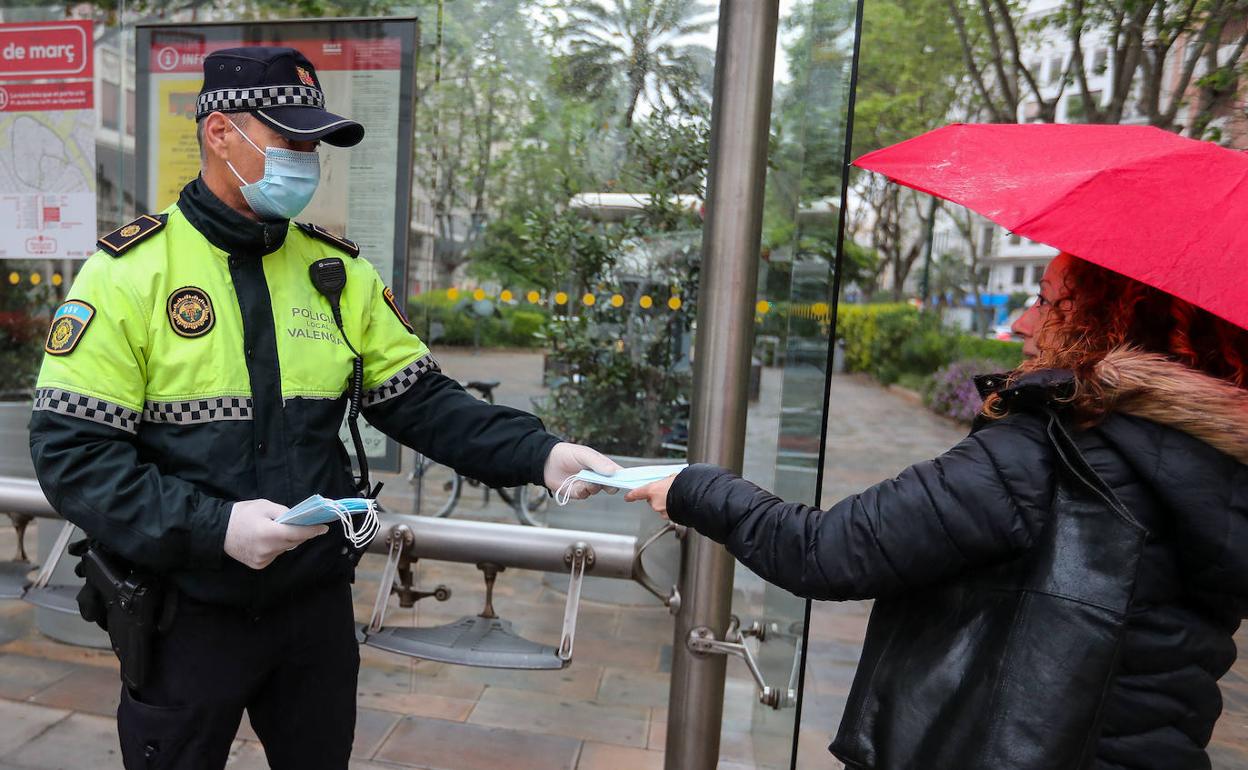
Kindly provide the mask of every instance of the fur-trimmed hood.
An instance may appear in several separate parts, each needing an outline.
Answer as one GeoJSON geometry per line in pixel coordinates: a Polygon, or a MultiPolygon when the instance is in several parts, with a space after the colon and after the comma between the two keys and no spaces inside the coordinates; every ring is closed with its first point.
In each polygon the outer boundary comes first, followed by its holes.
{"type": "Polygon", "coordinates": [[[1105,390],[1107,405],[1110,410],[1142,418],[1177,429],[1194,437],[1248,465],[1248,391],[1154,354],[1121,348],[1108,354],[1097,366],[1095,373],[1105,390]]]}
{"type": "Polygon", "coordinates": [[[1130,467],[1136,483],[1142,485],[1148,500],[1168,513],[1155,535],[1169,544],[1176,556],[1186,590],[1219,597],[1218,606],[1235,608],[1238,617],[1248,617],[1248,392],[1159,356],[1123,349],[1106,357],[1096,370],[1111,407],[1111,415],[1094,429],[1130,467]]]}

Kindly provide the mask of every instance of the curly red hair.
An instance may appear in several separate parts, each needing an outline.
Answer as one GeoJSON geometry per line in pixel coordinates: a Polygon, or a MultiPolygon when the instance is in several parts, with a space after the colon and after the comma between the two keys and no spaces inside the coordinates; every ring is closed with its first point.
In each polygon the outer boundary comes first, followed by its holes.
{"type": "MultiPolygon", "coordinates": [[[[1039,355],[1022,363],[1015,375],[1042,369],[1059,368],[1073,370],[1078,384],[1071,402],[1077,419],[1083,425],[1097,424],[1114,407],[1095,371],[1097,366],[1110,352],[1125,348],[1156,354],[1241,388],[1248,388],[1248,331],[1174,296],[1080,258],[1071,258],[1061,287],[1052,287],[1052,304],[1042,327],[1035,333],[1039,355]]],[[[984,408],[991,416],[1001,416],[999,399],[991,396],[984,408]]]]}

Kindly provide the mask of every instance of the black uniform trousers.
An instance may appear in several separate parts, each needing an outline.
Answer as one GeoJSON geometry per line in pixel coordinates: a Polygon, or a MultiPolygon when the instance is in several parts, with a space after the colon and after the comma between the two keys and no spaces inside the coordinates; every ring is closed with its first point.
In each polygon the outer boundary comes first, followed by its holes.
{"type": "Polygon", "coordinates": [[[126,770],[222,770],[246,709],[273,770],[346,770],[351,752],[356,714],[356,690],[359,662],[350,585],[344,581],[303,592],[264,612],[204,604],[181,598],[172,627],[158,639],[151,677],[138,692],[123,686],[117,726],[126,770]]]}

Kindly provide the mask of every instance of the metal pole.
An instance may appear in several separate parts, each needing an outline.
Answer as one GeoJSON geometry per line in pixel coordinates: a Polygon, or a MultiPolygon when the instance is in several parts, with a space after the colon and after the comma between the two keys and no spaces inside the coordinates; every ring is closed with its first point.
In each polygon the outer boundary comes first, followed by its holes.
{"type": "MultiPolygon", "coordinates": [[[[699,298],[689,454],[694,462],[711,462],[740,472],[742,466],[764,191],[779,0],[721,0],[711,128],[710,157],[699,298]]],[[[726,656],[693,652],[688,643],[693,633],[708,631],[722,641],[729,623],[734,561],[720,545],[691,531],[683,541],[680,591],[683,598],[675,627],[665,763],[666,770],[713,770],[718,762],[726,664],[726,656]]]]}

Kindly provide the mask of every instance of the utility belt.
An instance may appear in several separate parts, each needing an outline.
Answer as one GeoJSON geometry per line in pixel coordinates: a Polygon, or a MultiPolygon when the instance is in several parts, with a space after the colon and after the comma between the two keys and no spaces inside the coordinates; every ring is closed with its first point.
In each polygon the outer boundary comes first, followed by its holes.
{"type": "Polygon", "coordinates": [[[177,592],[169,582],[135,568],[123,560],[103,550],[97,542],[85,538],[70,545],[68,552],[81,558],[74,572],[86,581],[77,598],[80,615],[86,620],[97,624],[108,633],[113,650],[119,659],[121,678],[128,687],[138,690],[145,683],[152,663],[157,635],[168,630],[176,614],[177,592]]]}

